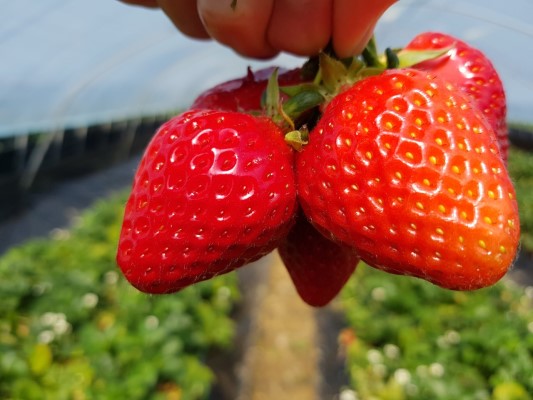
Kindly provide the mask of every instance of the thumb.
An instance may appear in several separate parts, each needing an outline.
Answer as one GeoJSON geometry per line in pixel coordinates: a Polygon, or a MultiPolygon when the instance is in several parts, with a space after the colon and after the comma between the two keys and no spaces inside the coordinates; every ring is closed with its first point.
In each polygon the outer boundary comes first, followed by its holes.
{"type": "Polygon", "coordinates": [[[374,28],[377,22],[382,15],[396,0],[334,0],[332,36],[334,50],[338,56],[342,58],[360,54],[372,36],[374,28]]]}

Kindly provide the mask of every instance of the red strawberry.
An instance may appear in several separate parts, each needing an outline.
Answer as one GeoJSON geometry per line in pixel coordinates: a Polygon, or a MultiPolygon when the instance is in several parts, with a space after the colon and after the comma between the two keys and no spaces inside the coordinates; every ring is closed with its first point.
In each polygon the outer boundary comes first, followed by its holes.
{"type": "MultiPolygon", "coordinates": [[[[261,110],[261,100],[268,83],[268,80],[275,68],[267,68],[254,72],[250,69],[245,77],[228,81],[217,85],[199,95],[192,104],[191,108],[196,109],[209,109],[225,111],[237,111],[244,112],[261,110]]],[[[281,86],[295,85],[303,82],[300,69],[294,69],[289,71],[281,70],[278,79],[278,84],[281,86]]]]}
{"type": "Polygon", "coordinates": [[[440,33],[426,32],[417,36],[406,46],[405,50],[434,50],[450,48],[445,54],[435,59],[417,64],[414,68],[424,70],[435,74],[441,78],[450,82],[469,95],[488,120],[496,134],[502,158],[507,161],[509,143],[508,138],[508,131],[506,119],[506,98],[502,81],[490,60],[479,50],[452,36],[440,33]]]}
{"type": "Polygon", "coordinates": [[[294,180],[292,151],[284,142],[282,132],[270,120],[232,112],[191,110],[170,120],[159,129],[147,148],[136,174],[131,194],[127,204],[118,249],[117,261],[127,279],[139,290],[150,293],[170,293],[196,282],[231,271],[270,252],[277,247],[292,225],[297,205],[294,180]]]}
{"type": "Polygon", "coordinates": [[[380,75],[364,79],[330,101],[321,119],[310,135],[309,144],[298,154],[296,166],[298,192],[304,212],[315,225],[330,232],[339,240],[355,248],[363,260],[373,266],[389,272],[420,277],[446,288],[466,290],[492,285],[504,275],[514,260],[519,240],[519,221],[514,189],[494,141],[492,129],[479,110],[473,108],[467,96],[455,90],[453,86],[423,71],[407,69],[386,71],[380,75]]]}
{"type": "Polygon", "coordinates": [[[278,249],[280,255],[286,267],[298,293],[304,302],[315,307],[325,306],[339,293],[355,269],[359,259],[354,250],[347,246],[333,242],[322,235],[306,219],[303,215],[298,218],[296,223],[278,249]]]}

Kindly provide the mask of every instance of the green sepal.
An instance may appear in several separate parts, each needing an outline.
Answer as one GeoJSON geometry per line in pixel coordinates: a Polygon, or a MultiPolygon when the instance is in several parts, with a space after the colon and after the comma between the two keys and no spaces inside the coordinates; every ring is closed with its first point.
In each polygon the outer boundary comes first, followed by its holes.
{"type": "Polygon", "coordinates": [[[285,114],[290,118],[294,120],[302,114],[307,111],[321,104],[325,101],[325,97],[317,90],[315,89],[300,92],[295,95],[287,100],[282,107],[285,114]]]}
{"type": "Polygon", "coordinates": [[[328,93],[337,93],[339,88],[346,82],[346,78],[348,74],[348,70],[346,66],[342,62],[337,59],[335,59],[325,53],[320,53],[319,58],[320,72],[320,76],[323,85],[325,89],[328,93]]]}
{"type": "Polygon", "coordinates": [[[265,92],[265,107],[266,115],[274,119],[279,116],[280,102],[280,93],[278,81],[278,68],[275,68],[268,80],[267,86],[265,92]]]}
{"type": "Polygon", "coordinates": [[[376,43],[374,35],[372,36],[367,45],[364,49],[361,55],[365,63],[369,67],[373,67],[380,68],[384,71],[386,64],[385,60],[383,60],[378,56],[378,52],[376,43]]]}
{"type": "Polygon", "coordinates": [[[351,62],[348,67],[348,78],[352,80],[357,80],[356,78],[360,75],[361,71],[365,68],[365,63],[361,60],[357,58],[353,58],[351,62]]]}
{"type": "Polygon", "coordinates": [[[319,86],[314,83],[304,83],[300,84],[280,87],[280,91],[286,94],[291,97],[298,95],[300,93],[310,91],[317,91],[319,90],[319,86]]]}
{"type": "Polygon", "coordinates": [[[435,50],[401,50],[395,53],[399,61],[398,68],[408,68],[425,61],[436,59],[445,54],[453,47],[447,47],[447,48],[435,50]]]}
{"type": "Polygon", "coordinates": [[[394,69],[398,68],[400,63],[399,58],[396,52],[390,48],[386,48],[385,53],[386,61],[386,65],[387,69],[394,69]]]}
{"type": "Polygon", "coordinates": [[[308,144],[309,138],[309,131],[305,125],[298,130],[294,130],[289,132],[285,135],[285,142],[297,151],[301,151],[306,144],[308,144]]]}

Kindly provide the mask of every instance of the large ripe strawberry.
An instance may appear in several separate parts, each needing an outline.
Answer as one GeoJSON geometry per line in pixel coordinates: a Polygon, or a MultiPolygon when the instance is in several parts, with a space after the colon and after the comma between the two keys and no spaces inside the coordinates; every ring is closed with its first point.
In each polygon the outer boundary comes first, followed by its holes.
{"type": "Polygon", "coordinates": [[[493,128],[496,134],[502,158],[507,161],[509,143],[508,136],[508,129],[506,119],[506,97],[502,82],[497,72],[489,58],[479,50],[460,40],[447,34],[432,32],[427,32],[418,35],[404,48],[408,50],[433,50],[450,48],[445,54],[432,60],[425,61],[414,66],[414,68],[421,69],[437,75],[441,78],[451,82],[474,99],[475,104],[483,113],[493,128]]]}
{"type": "Polygon", "coordinates": [[[304,302],[315,307],[321,307],[326,305],[338,294],[354,271],[359,259],[353,248],[329,240],[315,229],[302,214],[278,249],[281,258],[289,274],[298,293],[304,302]]]}
{"type": "Polygon", "coordinates": [[[292,225],[296,208],[296,199],[292,150],[285,145],[282,133],[270,120],[239,113],[191,110],[176,117],[161,126],[148,146],[137,170],[131,194],[127,204],[118,248],[117,261],[125,276],[136,288],[149,293],[170,293],[189,285],[235,269],[268,253],[277,247],[292,225]]]}
{"type": "MultiPolygon", "coordinates": [[[[257,111],[262,109],[261,101],[270,77],[274,71],[275,67],[269,67],[254,72],[249,68],[246,77],[235,79],[221,83],[207,90],[199,95],[194,101],[191,108],[196,109],[208,109],[226,111],[237,111],[242,112],[257,111]]],[[[297,68],[292,70],[280,70],[277,83],[281,86],[286,86],[295,85],[303,82],[301,69],[297,68]]]]}
{"type": "Polygon", "coordinates": [[[362,80],[333,99],[327,106],[321,119],[310,134],[309,143],[298,156],[296,167],[298,192],[304,212],[313,223],[356,249],[363,260],[373,266],[389,272],[420,277],[446,288],[467,290],[492,285],[504,275],[514,260],[519,242],[519,222],[514,190],[498,151],[491,127],[466,96],[451,85],[423,71],[407,69],[389,71],[362,80]]]}

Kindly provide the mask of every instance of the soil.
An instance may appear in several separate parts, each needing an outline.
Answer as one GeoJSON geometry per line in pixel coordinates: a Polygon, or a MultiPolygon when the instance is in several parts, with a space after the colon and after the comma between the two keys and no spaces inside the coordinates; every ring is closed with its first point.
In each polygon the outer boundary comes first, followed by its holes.
{"type": "Polygon", "coordinates": [[[335,310],[335,302],[326,307],[318,309],[309,306],[300,299],[277,253],[273,253],[254,264],[237,270],[243,299],[235,317],[237,324],[237,336],[234,347],[231,352],[214,355],[208,362],[217,375],[217,384],[210,400],[239,400],[294,399],[303,400],[336,399],[343,386],[348,382],[344,369],[344,360],[340,353],[337,340],[339,333],[345,325],[341,313],[335,310]]]}
{"type": "MultiPolygon", "coordinates": [[[[343,356],[338,341],[339,336],[346,325],[336,299],[325,308],[311,308],[300,299],[277,253],[273,253],[258,262],[238,270],[238,277],[243,298],[235,318],[237,325],[237,337],[235,345],[231,352],[217,355],[215,364],[212,359],[210,365],[215,371],[218,382],[210,400],[244,400],[295,399],[300,400],[339,399],[343,388],[347,386],[348,379],[343,356]]],[[[533,285],[531,270],[533,259],[530,254],[521,253],[508,277],[519,285],[533,285]]]]}
{"type": "Polygon", "coordinates": [[[255,311],[261,318],[256,318],[252,333],[252,339],[245,358],[243,372],[244,384],[239,399],[244,400],[293,399],[315,399],[318,385],[318,367],[317,330],[313,310],[300,300],[278,256],[274,254],[266,279],[261,285],[261,298],[255,311]]]}

